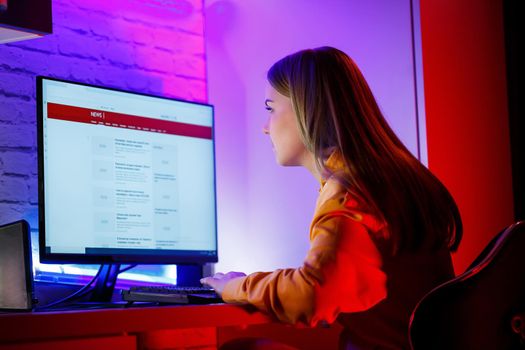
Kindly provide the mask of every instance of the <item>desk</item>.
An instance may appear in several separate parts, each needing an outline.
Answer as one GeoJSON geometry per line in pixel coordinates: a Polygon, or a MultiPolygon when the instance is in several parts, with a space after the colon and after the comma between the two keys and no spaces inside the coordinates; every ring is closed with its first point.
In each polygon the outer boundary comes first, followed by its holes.
{"type": "Polygon", "coordinates": [[[324,328],[299,328],[280,324],[262,313],[234,305],[217,304],[213,305],[194,305],[142,307],[44,312],[0,313],[0,350],[16,350],[71,349],[75,350],[94,349],[214,349],[228,339],[240,336],[268,336],[307,349],[318,349],[321,343],[323,349],[335,348],[338,331],[338,327],[324,328]]]}

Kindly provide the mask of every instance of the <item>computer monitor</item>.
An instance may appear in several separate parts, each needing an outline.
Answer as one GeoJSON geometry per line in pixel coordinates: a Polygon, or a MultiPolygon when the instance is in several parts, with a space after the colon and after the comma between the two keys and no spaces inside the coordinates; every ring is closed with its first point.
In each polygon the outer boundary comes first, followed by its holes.
{"type": "Polygon", "coordinates": [[[41,263],[136,263],[200,264],[217,261],[217,239],[213,107],[209,105],[143,94],[45,77],[37,77],[39,187],[39,242],[41,263]]]}

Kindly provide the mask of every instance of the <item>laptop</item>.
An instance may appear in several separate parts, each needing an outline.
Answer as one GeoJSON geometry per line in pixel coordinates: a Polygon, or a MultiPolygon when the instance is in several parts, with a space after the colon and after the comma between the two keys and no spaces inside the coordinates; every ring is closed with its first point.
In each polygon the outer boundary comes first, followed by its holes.
{"type": "Polygon", "coordinates": [[[21,311],[32,310],[34,301],[34,297],[33,276],[32,272],[30,236],[29,225],[25,220],[18,221],[0,226],[0,311],[21,311]]]}

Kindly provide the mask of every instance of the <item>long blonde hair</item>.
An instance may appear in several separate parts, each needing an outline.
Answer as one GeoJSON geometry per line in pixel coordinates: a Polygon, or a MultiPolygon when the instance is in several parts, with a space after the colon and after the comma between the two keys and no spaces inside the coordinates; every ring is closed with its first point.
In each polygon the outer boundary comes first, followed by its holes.
{"type": "Polygon", "coordinates": [[[455,252],[461,240],[463,228],[457,205],[443,184],[407,150],[385,120],[367,83],[354,61],[342,51],[328,46],[300,51],[283,58],[271,67],[267,75],[268,81],[279,93],[290,98],[295,111],[302,139],[307,149],[313,153],[318,167],[326,172],[330,170],[325,167],[326,149],[336,149],[341,153],[347,170],[336,175],[343,185],[371,211],[387,223],[389,228],[388,247],[392,255],[406,249],[411,251],[428,244],[435,248],[446,246],[455,252]]]}

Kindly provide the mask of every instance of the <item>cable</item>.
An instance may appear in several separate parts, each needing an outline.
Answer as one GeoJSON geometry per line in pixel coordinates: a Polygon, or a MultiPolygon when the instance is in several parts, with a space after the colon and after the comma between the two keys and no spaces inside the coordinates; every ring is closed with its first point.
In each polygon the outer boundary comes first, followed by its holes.
{"type": "MultiPolygon", "coordinates": [[[[43,310],[63,303],[74,299],[79,298],[93,291],[93,288],[89,289],[89,288],[97,279],[100,275],[103,265],[100,266],[97,272],[89,282],[85,285],[75,292],[63,298],[43,306],[37,307],[33,310],[38,311],[43,310]]],[[[126,267],[119,270],[118,274],[125,272],[137,266],[137,264],[131,264],[126,267]]]]}
{"type": "Polygon", "coordinates": [[[63,298],[43,306],[37,307],[33,310],[38,311],[49,308],[73,299],[76,297],[80,297],[83,296],[88,293],[92,291],[91,290],[87,290],[96,280],[100,274],[102,269],[102,265],[101,265],[98,271],[88,283],[75,292],[63,298]]]}

